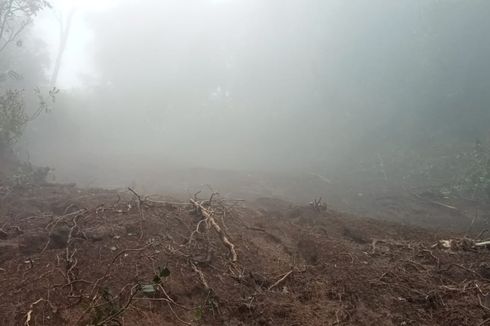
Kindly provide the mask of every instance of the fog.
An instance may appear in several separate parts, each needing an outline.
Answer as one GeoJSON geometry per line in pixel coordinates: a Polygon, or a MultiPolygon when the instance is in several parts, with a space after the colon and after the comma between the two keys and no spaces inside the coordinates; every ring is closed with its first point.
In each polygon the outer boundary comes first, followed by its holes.
{"type": "MultiPolygon", "coordinates": [[[[367,173],[363,179],[376,183],[405,182],[426,167],[473,145],[476,139],[484,142],[489,139],[490,43],[488,43],[490,3],[487,0],[127,0],[108,3],[88,2],[77,9],[56,85],[61,90],[50,113],[43,115],[29,126],[18,152],[36,164],[53,167],[53,174],[60,180],[89,186],[124,186],[132,183],[155,191],[156,188],[185,191],[194,181],[220,187],[220,179],[253,175],[259,185],[264,175],[310,176],[325,186],[338,183],[342,176],[354,181],[362,171],[367,173]],[[206,169],[209,174],[183,173],[187,169],[206,169]]],[[[46,77],[37,76],[35,82],[48,84],[58,48],[58,17],[65,20],[74,2],[57,3],[30,31],[30,39],[44,42],[45,46],[31,46],[46,57],[39,68],[46,77]]],[[[282,181],[307,197],[319,191],[318,184],[309,188],[293,180],[282,181]]],[[[241,177],[233,179],[236,184],[243,183],[241,177]]]]}

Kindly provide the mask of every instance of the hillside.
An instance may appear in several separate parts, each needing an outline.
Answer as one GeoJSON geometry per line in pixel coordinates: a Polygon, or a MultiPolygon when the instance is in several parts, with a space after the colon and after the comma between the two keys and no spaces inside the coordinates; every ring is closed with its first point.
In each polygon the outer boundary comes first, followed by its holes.
{"type": "Polygon", "coordinates": [[[442,239],[460,239],[463,235],[432,231],[343,214],[330,209],[296,206],[283,201],[267,198],[246,202],[214,196],[210,204],[208,195],[197,194],[195,204],[164,197],[144,197],[138,193],[91,189],[79,189],[73,185],[46,184],[41,186],[0,187],[0,324],[7,325],[330,325],[484,325],[490,321],[490,252],[483,247],[475,248],[471,241],[454,242],[452,250],[436,244],[442,239]],[[212,225],[217,225],[223,233],[219,234],[212,225]]]}

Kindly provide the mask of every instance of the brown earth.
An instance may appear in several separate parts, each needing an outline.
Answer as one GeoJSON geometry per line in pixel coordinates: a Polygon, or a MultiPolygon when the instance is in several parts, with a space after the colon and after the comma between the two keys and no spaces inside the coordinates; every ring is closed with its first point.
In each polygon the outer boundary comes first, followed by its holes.
{"type": "Polygon", "coordinates": [[[439,239],[462,238],[461,234],[442,231],[437,232],[399,224],[357,217],[330,210],[315,210],[311,207],[296,206],[284,201],[267,198],[246,202],[215,198],[207,208],[235,247],[239,259],[233,263],[229,251],[215,231],[190,204],[169,198],[139,199],[132,193],[95,189],[81,189],[68,185],[45,185],[12,188],[0,186],[0,325],[359,325],[490,325],[490,251],[463,246],[465,250],[448,250],[433,246],[439,239]]]}

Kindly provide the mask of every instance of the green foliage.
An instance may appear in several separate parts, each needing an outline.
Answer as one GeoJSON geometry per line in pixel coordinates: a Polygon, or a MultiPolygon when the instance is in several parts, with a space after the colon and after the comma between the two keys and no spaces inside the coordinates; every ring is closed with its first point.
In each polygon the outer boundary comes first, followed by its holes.
{"type": "Polygon", "coordinates": [[[166,267],[159,267],[157,272],[155,272],[152,284],[145,284],[137,283],[132,289],[129,298],[125,303],[121,302],[121,296],[114,296],[108,288],[103,288],[102,290],[101,297],[103,301],[102,304],[98,304],[94,307],[92,309],[91,325],[108,325],[111,323],[119,324],[116,318],[123,313],[132,301],[133,297],[140,293],[146,296],[152,297],[158,292],[158,286],[162,283],[164,279],[170,276],[170,270],[166,267]]]}
{"type": "Polygon", "coordinates": [[[162,279],[167,278],[169,275],[170,277],[170,272],[168,268],[166,267],[159,267],[159,269],[157,273],[156,272],[153,279],[153,283],[156,284],[160,284],[162,281],[162,279]]]}
{"type": "Polygon", "coordinates": [[[203,307],[201,306],[199,306],[195,309],[194,314],[194,320],[197,321],[201,321],[203,317],[204,311],[203,312],[203,307]]]}
{"type": "Polygon", "coordinates": [[[144,284],[140,285],[140,288],[143,294],[147,296],[154,296],[157,292],[159,287],[158,287],[164,280],[166,278],[170,276],[170,270],[166,267],[159,267],[157,273],[156,271],[154,275],[151,284],[144,284]]]}
{"type": "Polygon", "coordinates": [[[7,90],[5,93],[0,95],[0,148],[5,148],[9,146],[17,140],[21,136],[25,126],[29,120],[29,118],[25,112],[24,107],[23,92],[20,90],[7,90]]]}
{"type": "MultiPolygon", "coordinates": [[[[48,110],[48,104],[38,88],[33,91],[38,100],[38,104],[34,113],[30,114],[26,111],[26,104],[24,90],[16,89],[3,85],[4,87],[0,88],[0,154],[9,148],[22,136],[24,129],[28,122],[38,117],[40,113],[44,112],[48,110]]],[[[0,0],[0,53],[9,48],[9,46],[14,44],[18,47],[22,46],[22,42],[19,38],[21,34],[32,21],[35,16],[43,9],[50,6],[49,2],[42,0],[0,0]]],[[[20,74],[10,71],[7,75],[15,79],[19,79],[20,74]]],[[[49,92],[49,96],[53,99],[58,90],[54,89],[49,92]]]]}
{"type": "Polygon", "coordinates": [[[197,321],[201,321],[208,312],[214,315],[219,312],[219,305],[218,300],[213,291],[209,290],[205,299],[203,303],[194,309],[194,320],[197,321]]]}
{"type": "MultiPolygon", "coordinates": [[[[42,93],[37,87],[34,92],[34,94],[37,98],[37,108],[32,114],[28,114],[26,110],[26,105],[23,90],[13,89],[5,90],[0,96],[0,151],[10,147],[21,137],[26,126],[29,122],[37,118],[41,113],[49,111],[49,105],[42,93]]],[[[58,89],[54,88],[48,92],[52,102],[55,100],[55,96],[59,91],[58,89]]]]}
{"type": "Polygon", "coordinates": [[[31,24],[33,19],[39,12],[45,8],[52,8],[49,2],[45,0],[0,0],[0,51],[2,51],[11,45],[22,46],[22,42],[18,38],[27,26],[31,24]]]}

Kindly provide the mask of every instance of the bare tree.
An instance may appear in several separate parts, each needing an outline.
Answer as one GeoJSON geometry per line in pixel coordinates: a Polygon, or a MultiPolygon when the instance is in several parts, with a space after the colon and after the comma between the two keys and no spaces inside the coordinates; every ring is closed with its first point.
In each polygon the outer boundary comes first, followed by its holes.
{"type": "Polygon", "coordinates": [[[72,8],[68,14],[65,22],[62,16],[59,17],[60,29],[60,41],[57,55],[52,75],[50,81],[50,86],[55,87],[56,85],[60,69],[61,69],[63,57],[67,44],[72,24],[73,18],[76,12],[76,8],[72,8]]]}

